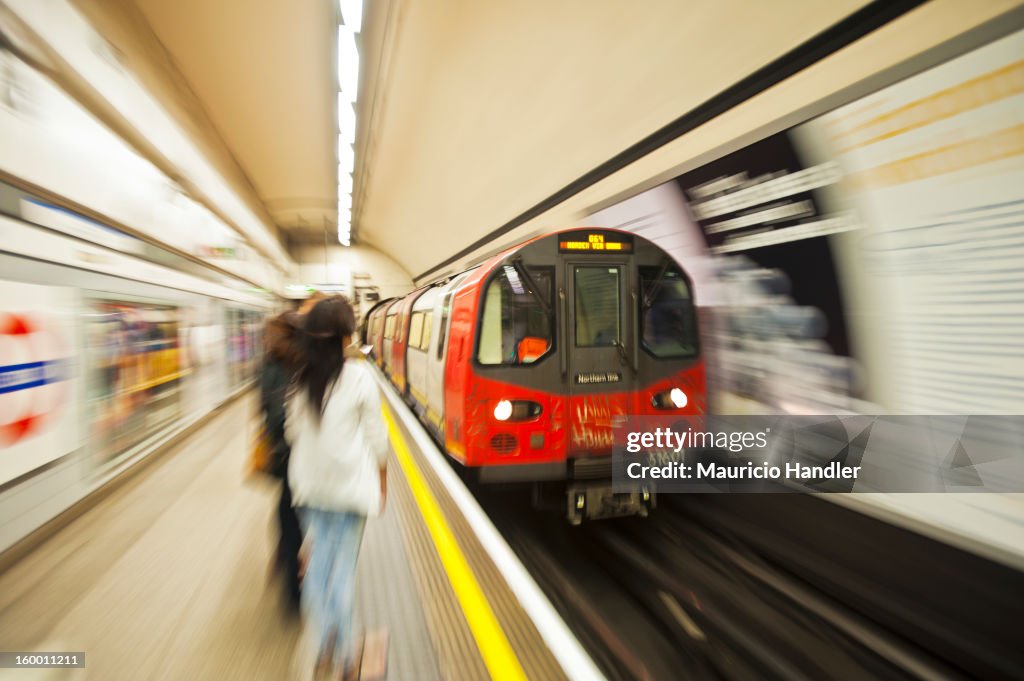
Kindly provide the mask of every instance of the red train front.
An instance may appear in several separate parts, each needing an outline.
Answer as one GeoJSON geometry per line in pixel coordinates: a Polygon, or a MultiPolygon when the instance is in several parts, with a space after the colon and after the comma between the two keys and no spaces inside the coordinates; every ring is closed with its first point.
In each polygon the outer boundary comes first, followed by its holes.
{"type": "MultiPolygon", "coordinates": [[[[414,292],[402,300],[380,305],[369,314],[367,328],[384,328],[379,340],[373,338],[375,360],[404,375],[390,378],[454,459],[478,471],[482,482],[567,481],[570,518],[594,513],[595,503],[609,508],[611,468],[612,426],[617,417],[644,414],[704,414],[705,378],[690,280],[680,266],[661,248],[639,236],[615,230],[579,229],[539,237],[501,253],[473,270],[414,292]],[[397,313],[389,333],[386,317],[397,313]]],[[[645,496],[615,501],[624,509],[647,502],[645,496]]]]}

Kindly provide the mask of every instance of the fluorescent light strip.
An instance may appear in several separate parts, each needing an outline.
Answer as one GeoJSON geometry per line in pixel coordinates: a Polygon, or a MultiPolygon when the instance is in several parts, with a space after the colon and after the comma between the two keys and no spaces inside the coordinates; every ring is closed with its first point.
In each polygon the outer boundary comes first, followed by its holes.
{"type": "Polygon", "coordinates": [[[359,74],[359,54],[355,34],[361,30],[362,14],[362,0],[338,0],[343,23],[338,29],[338,79],[339,83],[338,104],[338,205],[337,218],[339,243],[348,247],[351,242],[351,220],[353,177],[355,162],[354,146],[356,141],[357,123],[355,104],[358,96],[359,74]]]}
{"type": "Polygon", "coordinates": [[[356,101],[358,92],[359,72],[359,55],[355,39],[355,34],[344,26],[339,26],[338,35],[338,64],[339,84],[341,92],[352,104],[356,101]]]}
{"type": "Polygon", "coordinates": [[[340,10],[344,23],[352,32],[357,33],[361,32],[362,15],[363,13],[362,0],[339,0],[340,10]]]}
{"type": "Polygon", "coordinates": [[[338,186],[339,196],[342,194],[348,194],[352,193],[353,187],[353,178],[351,174],[343,172],[339,172],[338,181],[338,186]]]}
{"type": "Polygon", "coordinates": [[[339,172],[339,177],[344,173],[352,174],[354,170],[354,152],[352,146],[345,140],[339,136],[338,154],[339,172]]]}
{"type": "Polygon", "coordinates": [[[338,122],[339,134],[351,144],[355,144],[356,138],[356,114],[353,104],[349,101],[344,93],[338,92],[338,122]]]}

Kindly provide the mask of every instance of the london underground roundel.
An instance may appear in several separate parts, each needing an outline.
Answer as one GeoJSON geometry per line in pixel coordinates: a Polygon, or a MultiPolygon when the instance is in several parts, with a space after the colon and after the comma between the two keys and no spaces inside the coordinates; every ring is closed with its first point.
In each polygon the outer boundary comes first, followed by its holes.
{"type": "Polygon", "coordinates": [[[0,313],[0,447],[8,447],[42,432],[49,421],[59,413],[67,399],[70,362],[60,332],[35,315],[16,313],[0,313]]]}

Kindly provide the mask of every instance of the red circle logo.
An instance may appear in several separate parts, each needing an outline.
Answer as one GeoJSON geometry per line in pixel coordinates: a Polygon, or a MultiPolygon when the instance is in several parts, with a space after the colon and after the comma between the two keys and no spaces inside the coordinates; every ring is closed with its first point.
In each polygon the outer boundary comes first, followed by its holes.
{"type": "Polygon", "coordinates": [[[70,363],[61,334],[54,328],[37,317],[22,313],[0,313],[0,446],[7,447],[42,433],[49,421],[59,414],[67,396],[70,374],[70,363]]]}

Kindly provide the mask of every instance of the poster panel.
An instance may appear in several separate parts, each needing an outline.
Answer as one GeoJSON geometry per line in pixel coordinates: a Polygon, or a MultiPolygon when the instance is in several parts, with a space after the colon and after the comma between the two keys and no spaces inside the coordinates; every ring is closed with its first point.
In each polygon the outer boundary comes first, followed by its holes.
{"type": "Polygon", "coordinates": [[[178,307],[172,305],[110,298],[91,299],[85,329],[90,360],[88,387],[92,448],[95,464],[102,465],[117,461],[143,440],[181,415],[182,382],[191,371],[183,360],[180,348],[178,307]]]}
{"type": "Polygon", "coordinates": [[[0,485],[74,451],[80,445],[76,410],[77,380],[75,325],[76,295],[71,288],[55,287],[0,281],[0,420],[0,485]]]}

